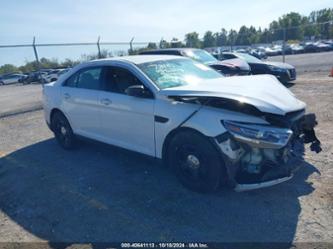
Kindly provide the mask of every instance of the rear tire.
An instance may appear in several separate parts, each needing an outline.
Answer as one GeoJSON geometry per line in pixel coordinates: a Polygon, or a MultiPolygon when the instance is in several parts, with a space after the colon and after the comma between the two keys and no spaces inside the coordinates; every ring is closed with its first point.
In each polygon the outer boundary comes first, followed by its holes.
{"type": "Polygon", "coordinates": [[[175,173],[177,177],[184,186],[194,191],[204,193],[213,192],[217,190],[221,182],[222,170],[222,162],[219,153],[209,140],[204,136],[197,132],[191,131],[182,131],[175,135],[171,140],[168,147],[167,156],[168,163],[175,173]]]}
{"type": "Polygon", "coordinates": [[[61,147],[67,150],[70,150],[75,148],[76,142],[75,136],[71,127],[66,117],[60,112],[56,112],[52,117],[51,126],[57,141],[61,147]]]}

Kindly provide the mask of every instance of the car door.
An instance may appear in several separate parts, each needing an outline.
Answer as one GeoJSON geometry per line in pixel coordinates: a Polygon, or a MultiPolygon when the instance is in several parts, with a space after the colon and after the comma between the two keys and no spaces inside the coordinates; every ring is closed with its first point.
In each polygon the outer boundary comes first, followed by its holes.
{"type": "Polygon", "coordinates": [[[143,85],[143,84],[134,73],[124,67],[114,66],[109,66],[104,68],[104,90],[100,96],[101,114],[101,130],[107,142],[124,148],[150,155],[155,157],[154,126],[154,98],[145,98],[135,97],[127,95],[125,91],[129,86],[136,85],[143,85]]]}
{"type": "Polygon", "coordinates": [[[61,90],[62,105],[62,109],[69,120],[73,129],[76,134],[95,139],[100,140],[100,115],[99,110],[100,106],[99,101],[99,96],[101,88],[101,79],[102,67],[92,67],[88,68],[85,68],[76,73],[66,80],[61,90]]]}

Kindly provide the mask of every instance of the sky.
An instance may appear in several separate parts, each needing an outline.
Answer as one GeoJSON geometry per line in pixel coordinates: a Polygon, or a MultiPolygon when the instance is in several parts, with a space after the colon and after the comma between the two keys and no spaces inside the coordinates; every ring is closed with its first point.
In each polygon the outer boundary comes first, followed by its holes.
{"type": "MultiPolygon", "coordinates": [[[[333,0],[251,0],[234,0],[230,1],[220,0],[59,0],[55,1],[37,0],[20,0],[10,1],[2,0],[0,14],[0,45],[15,44],[31,44],[34,35],[37,43],[89,42],[95,42],[100,35],[101,41],[116,42],[128,42],[133,36],[137,42],[153,41],[158,42],[163,38],[170,41],[173,37],[183,40],[186,33],[196,30],[202,38],[205,31],[209,30],[216,32],[224,28],[228,30],[232,28],[238,30],[240,26],[245,25],[266,28],[270,22],[287,13],[294,11],[307,16],[311,11],[326,8],[333,7],[333,0]]],[[[96,52],[96,46],[83,47],[47,48],[38,48],[39,57],[57,58],[61,61],[65,58],[79,58],[79,54],[96,52]]],[[[22,65],[25,61],[34,60],[33,48],[11,48],[6,49],[0,48],[0,65],[7,63],[22,65]]],[[[107,49],[129,49],[125,47],[103,47],[107,49]]]]}

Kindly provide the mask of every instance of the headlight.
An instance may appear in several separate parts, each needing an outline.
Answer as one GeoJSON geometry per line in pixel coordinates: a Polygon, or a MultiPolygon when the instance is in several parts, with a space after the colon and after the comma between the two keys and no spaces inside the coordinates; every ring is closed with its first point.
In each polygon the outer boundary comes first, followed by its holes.
{"type": "Polygon", "coordinates": [[[287,144],[293,132],[289,129],[272,127],[273,126],[265,125],[248,124],[231,121],[224,121],[223,124],[226,129],[231,133],[236,140],[253,145],[257,147],[266,148],[281,148],[287,144]]]}
{"type": "Polygon", "coordinates": [[[271,71],[282,72],[286,71],[286,69],[285,69],[271,65],[268,65],[268,66],[271,71]]]}

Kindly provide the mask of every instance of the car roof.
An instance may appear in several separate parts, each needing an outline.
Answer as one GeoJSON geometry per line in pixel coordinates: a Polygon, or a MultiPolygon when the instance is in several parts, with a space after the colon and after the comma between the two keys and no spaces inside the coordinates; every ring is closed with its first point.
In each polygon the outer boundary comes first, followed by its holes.
{"type": "Polygon", "coordinates": [[[111,62],[116,61],[128,62],[136,64],[158,61],[163,60],[180,59],[180,57],[179,56],[169,55],[133,55],[131,56],[126,56],[116,57],[101,59],[90,61],[90,62],[109,61],[111,62]]]}

